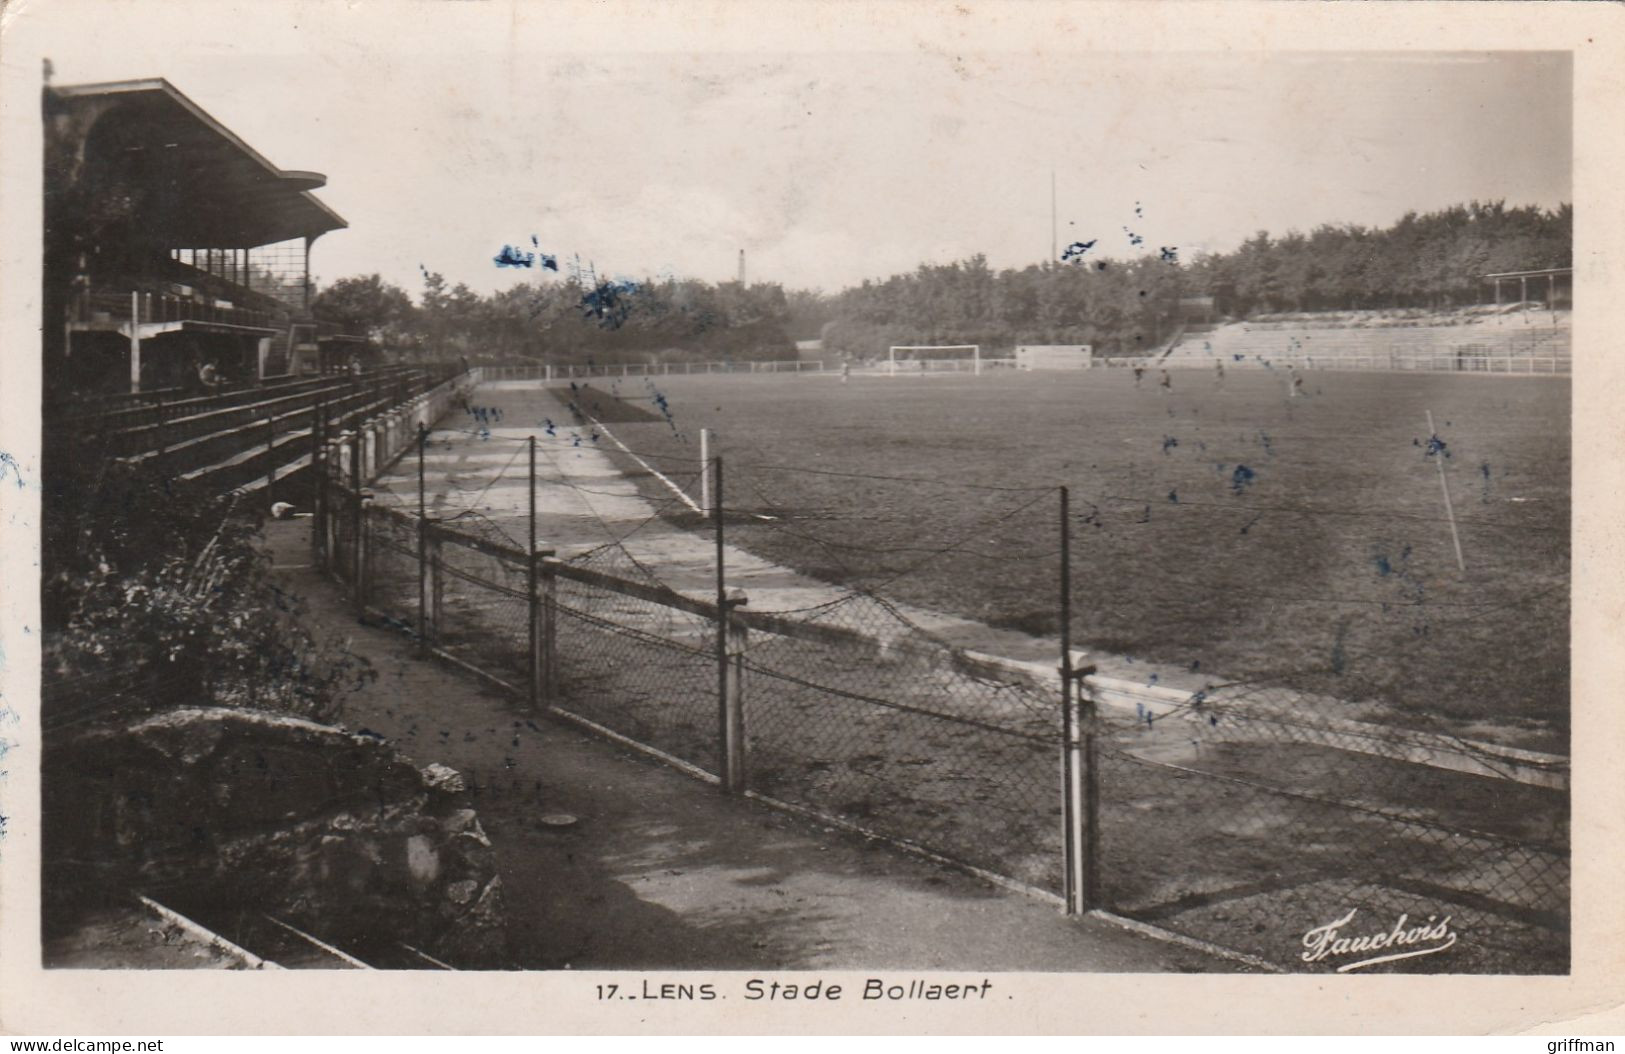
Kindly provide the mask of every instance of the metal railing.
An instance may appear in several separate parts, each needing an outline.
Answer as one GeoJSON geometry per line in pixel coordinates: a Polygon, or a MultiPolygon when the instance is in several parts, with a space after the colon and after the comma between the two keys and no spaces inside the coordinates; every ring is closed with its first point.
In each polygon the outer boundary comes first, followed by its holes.
{"type": "Polygon", "coordinates": [[[271,312],[228,305],[206,297],[181,297],[173,294],[135,291],[115,292],[92,291],[79,293],[73,300],[71,321],[77,323],[128,324],[134,316],[142,324],[193,321],[282,330],[287,327],[287,318],[271,312]]]}
{"type": "Polygon", "coordinates": [[[1475,351],[1450,352],[1396,352],[1385,354],[1336,354],[1276,353],[1235,356],[1184,356],[1164,360],[1139,357],[1109,357],[1094,360],[1096,366],[1123,368],[1135,366],[1186,370],[1195,369],[1213,370],[1215,358],[1221,358],[1226,369],[1259,369],[1291,367],[1308,370],[1392,371],[1405,372],[1465,372],[1510,375],[1566,375],[1572,373],[1572,357],[1565,355],[1536,355],[1482,354],[1475,351]]]}
{"type": "Polygon", "coordinates": [[[484,366],[476,367],[484,381],[544,381],[582,378],[663,376],[696,374],[821,373],[836,369],[819,360],[774,360],[770,361],[689,361],[552,364],[528,366],[484,366]]]}

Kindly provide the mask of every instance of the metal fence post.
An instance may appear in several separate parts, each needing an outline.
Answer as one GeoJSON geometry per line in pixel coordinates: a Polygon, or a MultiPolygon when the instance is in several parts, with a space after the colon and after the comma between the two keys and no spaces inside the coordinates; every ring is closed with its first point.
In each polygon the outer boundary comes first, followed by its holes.
{"type": "Polygon", "coordinates": [[[1071,649],[1071,593],[1069,489],[1063,486],[1059,488],[1060,535],[1059,604],[1061,650],[1060,673],[1062,697],[1063,846],[1064,850],[1063,889],[1067,915],[1080,916],[1095,907],[1098,891],[1098,789],[1093,724],[1093,701],[1081,698],[1083,678],[1096,672],[1093,665],[1074,668],[1071,649]]]}
{"type": "Polygon", "coordinates": [[[1077,827],[1078,799],[1077,760],[1074,736],[1075,724],[1071,659],[1070,620],[1070,549],[1069,490],[1063,485],[1059,490],[1060,557],[1058,582],[1059,592],[1058,612],[1059,616],[1060,658],[1059,671],[1061,692],[1063,830],[1063,894],[1068,915],[1078,914],[1077,827]]]}
{"type": "Polygon", "coordinates": [[[744,659],[747,649],[748,627],[735,612],[747,604],[748,600],[743,590],[731,590],[721,620],[726,639],[724,645],[721,742],[723,747],[722,786],[728,794],[742,794],[746,787],[746,760],[744,706],[744,659]]]}

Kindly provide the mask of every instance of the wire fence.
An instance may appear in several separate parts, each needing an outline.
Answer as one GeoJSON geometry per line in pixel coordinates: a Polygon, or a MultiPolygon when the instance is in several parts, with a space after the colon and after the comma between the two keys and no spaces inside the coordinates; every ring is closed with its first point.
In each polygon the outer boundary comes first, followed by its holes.
{"type": "MultiPolygon", "coordinates": [[[[870,585],[799,609],[761,610],[728,583],[723,536],[732,521],[762,521],[724,501],[721,459],[712,459],[707,534],[715,536],[714,588],[674,590],[628,543],[642,523],[566,560],[535,544],[535,440],[532,436],[530,542],[473,509],[430,520],[408,505],[374,503],[337,461],[325,458],[315,537],[322,565],[352,588],[360,610],[415,634],[421,646],[528,701],[530,707],[638,747],[722,788],[910,849],[1064,906],[1209,947],[1258,969],[1558,973],[1568,969],[1569,863],[1566,760],[1341,717],[1307,705],[1304,693],[1252,682],[1190,691],[1103,675],[1069,648],[1070,602],[1060,590],[1061,648],[1053,663],[1018,661],[966,649],[923,626],[870,585]]],[[[1031,556],[1055,562],[1060,583],[1071,582],[1068,542],[1075,523],[1062,487],[1057,547],[1031,556]]],[[[1004,519],[1038,508],[1051,492],[1023,493],[1004,519]]],[[[896,552],[896,575],[908,574],[910,556],[896,552]]]]}
{"type": "Polygon", "coordinates": [[[821,359],[783,360],[632,361],[597,363],[552,363],[520,366],[489,365],[479,367],[485,382],[524,382],[603,378],[618,378],[722,374],[790,374],[831,372],[836,369],[821,359]]]}

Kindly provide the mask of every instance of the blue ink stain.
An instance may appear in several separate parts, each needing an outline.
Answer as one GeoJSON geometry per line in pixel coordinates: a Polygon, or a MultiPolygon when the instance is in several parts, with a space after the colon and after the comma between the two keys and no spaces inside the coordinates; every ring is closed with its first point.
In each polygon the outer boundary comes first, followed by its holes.
{"type": "Polygon", "coordinates": [[[23,474],[19,465],[14,456],[7,452],[0,452],[0,479],[9,471],[15,475],[18,488],[22,490],[26,486],[23,474]]]}
{"type": "Polygon", "coordinates": [[[535,263],[536,253],[528,252],[510,245],[504,245],[497,255],[493,260],[497,267],[530,268],[535,263]]]}
{"type": "Polygon", "coordinates": [[[604,328],[619,328],[629,318],[632,308],[632,299],[639,289],[638,283],[631,280],[603,280],[581,296],[578,307],[586,318],[596,320],[604,328]]]}
{"type": "Polygon", "coordinates": [[[1063,262],[1068,262],[1076,258],[1080,258],[1096,245],[1097,239],[1093,239],[1087,242],[1072,242],[1062,253],[1059,259],[1063,262]]]}
{"type": "Polygon", "coordinates": [[[1171,263],[1177,263],[1177,247],[1169,247],[1165,246],[1160,248],[1160,258],[1162,262],[1171,263]]]}
{"type": "Polygon", "coordinates": [[[1122,228],[1125,234],[1127,234],[1131,245],[1137,247],[1143,244],[1144,240],[1143,237],[1133,232],[1126,227],[1122,228]]]}
{"type": "Polygon", "coordinates": [[[1243,493],[1246,487],[1252,483],[1256,477],[1255,471],[1244,465],[1238,464],[1232,473],[1231,484],[1233,492],[1239,495],[1243,493]]]}

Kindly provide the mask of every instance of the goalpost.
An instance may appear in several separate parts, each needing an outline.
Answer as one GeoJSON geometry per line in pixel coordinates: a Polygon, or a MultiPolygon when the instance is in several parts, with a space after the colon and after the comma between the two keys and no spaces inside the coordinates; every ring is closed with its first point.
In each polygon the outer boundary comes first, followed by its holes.
{"type": "Polygon", "coordinates": [[[904,370],[923,372],[933,369],[961,370],[968,361],[972,373],[980,375],[981,371],[980,345],[897,345],[889,347],[888,372],[894,377],[904,370]],[[961,353],[957,355],[942,354],[953,352],[961,353]]]}

